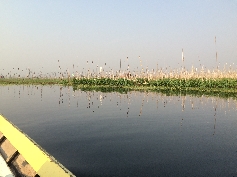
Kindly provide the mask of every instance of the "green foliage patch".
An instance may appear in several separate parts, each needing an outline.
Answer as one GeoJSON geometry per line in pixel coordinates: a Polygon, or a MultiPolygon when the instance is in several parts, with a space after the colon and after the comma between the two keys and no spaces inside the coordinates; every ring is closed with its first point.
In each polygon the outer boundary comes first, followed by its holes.
{"type": "Polygon", "coordinates": [[[237,89],[237,79],[231,79],[227,78],[219,79],[204,79],[206,78],[198,79],[200,78],[194,79],[173,79],[167,78],[156,80],[149,80],[146,78],[137,78],[132,80],[128,79],[124,79],[120,78],[121,79],[100,78],[99,79],[95,78],[91,78],[87,79],[85,78],[79,79],[73,78],[72,83],[74,85],[98,86],[103,86],[124,87],[163,87],[171,89],[185,90],[188,88],[198,88],[202,90],[211,89],[237,89]]]}

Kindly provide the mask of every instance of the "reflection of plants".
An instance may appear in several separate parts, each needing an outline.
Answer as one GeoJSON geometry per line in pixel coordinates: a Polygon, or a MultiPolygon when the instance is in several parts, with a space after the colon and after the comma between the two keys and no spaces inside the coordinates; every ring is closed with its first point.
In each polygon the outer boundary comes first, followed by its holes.
{"type": "Polygon", "coordinates": [[[218,79],[208,79],[204,78],[200,79],[199,78],[195,79],[171,79],[167,78],[155,80],[150,80],[146,78],[128,79],[112,79],[108,78],[90,79],[82,78],[84,79],[79,79],[73,78],[72,82],[74,89],[80,89],[86,91],[90,91],[113,92],[127,93],[129,91],[148,91],[159,92],[168,95],[191,95],[200,96],[204,95],[209,96],[215,96],[225,98],[230,98],[228,97],[237,98],[237,79],[230,79],[226,78],[218,79]]]}
{"type": "Polygon", "coordinates": [[[156,87],[158,88],[150,87],[121,87],[101,86],[93,86],[77,85],[79,86],[74,85],[73,87],[74,91],[77,90],[87,91],[106,92],[108,93],[113,92],[117,92],[126,94],[131,91],[148,92],[154,92],[161,93],[167,96],[185,96],[189,95],[198,97],[207,96],[207,97],[211,96],[223,98],[228,99],[226,98],[231,98],[235,99],[237,98],[237,94],[235,90],[227,89],[209,89],[203,90],[195,88],[191,88],[184,90],[174,89],[166,87],[156,87]]]}
{"type": "Polygon", "coordinates": [[[200,90],[180,90],[182,91],[175,90],[163,89],[159,89],[161,90],[157,90],[157,92],[162,93],[168,96],[177,96],[181,95],[184,96],[189,95],[198,97],[207,96],[211,96],[223,98],[231,98],[236,99],[237,97],[237,93],[233,91],[233,92],[230,90],[204,90],[206,91],[200,90]]]}
{"type": "Polygon", "coordinates": [[[126,94],[130,91],[132,90],[128,88],[116,87],[110,87],[102,86],[100,87],[96,86],[98,87],[83,86],[84,87],[73,87],[73,89],[74,91],[79,89],[80,88],[80,90],[85,91],[91,91],[102,92],[107,93],[114,92],[118,92],[122,94],[126,94]]]}

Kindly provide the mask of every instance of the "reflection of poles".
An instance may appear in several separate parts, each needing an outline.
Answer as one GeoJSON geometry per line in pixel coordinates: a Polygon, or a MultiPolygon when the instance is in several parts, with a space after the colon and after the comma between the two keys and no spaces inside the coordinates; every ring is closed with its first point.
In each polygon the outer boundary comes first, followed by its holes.
{"type": "Polygon", "coordinates": [[[217,99],[216,101],[215,109],[214,120],[214,129],[213,136],[215,133],[216,124],[216,120],[217,108],[217,99]]]}
{"type": "Polygon", "coordinates": [[[102,105],[102,101],[103,97],[100,93],[100,97],[99,97],[101,105],[102,105]]]}
{"type": "Polygon", "coordinates": [[[142,114],[142,110],[144,105],[145,95],[146,97],[145,93],[144,95],[141,106],[139,116],[143,115],[142,114]]]}
{"type": "Polygon", "coordinates": [[[185,95],[182,99],[182,111],[186,110],[185,109],[185,103],[186,97],[185,95]]]}

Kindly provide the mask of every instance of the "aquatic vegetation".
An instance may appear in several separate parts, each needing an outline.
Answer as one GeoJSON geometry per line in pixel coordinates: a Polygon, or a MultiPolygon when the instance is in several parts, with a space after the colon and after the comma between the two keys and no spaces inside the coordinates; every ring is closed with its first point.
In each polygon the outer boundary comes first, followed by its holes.
{"type": "Polygon", "coordinates": [[[0,78],[0,85],[6,85],[10,84],[21,85],[47,85],[58,84],[62,84],[66,81],[60,79],[44,78],[0,78]]]}
{"type": "Polygon", "coordinates": [[[93,86],[93,87],[97,86],[116,87],[121,88],[119,87],[138,89],[153,89],[151,90],[158,89],[179,90],[199,90],[206,91],[211,89],[214,90],[229,89],[233,91],[237,91],[237,79],[228,78],[214,79],[199,78],[185,79],[181,79],[169,78],[159,79],[155,80],[155,79],[150,80],[146,78],[126,79],[118,78],[120,79],[100,78],[93,78],[89,79],[85,78],[78,79],[74,77],[71,84],[75,87],[78,85],[85,86],[93,86]]]}
{"type": "MultiPolygon", "coordinates": [[[[201,68],[192,67],[190,71],[183,67],[177,69],[165,68],[155,69],[149,70],[148,68],[144,69],[141,63],[141,71],[135,71],[129,70],[129,64],[127,70],[112,71],[101,71],[93,73],[88,70],[88,72],[73,75],[72,79],[69,77],[63,82],[68,85],[73,85],[74,89],[78,88],[91,87],[95,90],[95,87],[102,88],[100,87],[106,88],[110,87],[115,88],[121,88],[133,90],[160,91],[158,90],[179,91],[187,91],[210,92],[217,93],[221,92],[226,93],[237,93],[237,70],[234,65],[228,67],[227,64],[221,70],[219,66],[210,70],[200,64],[201,68]]],[[[141,62],[140,56],[139,58],[141,62]]],[[[183,51],[182,54],[183,57],[183,51]]],[[[121,66],[121,60],[120,63],[121,66]]]]}
{"type": "MultiPolygon", "coordinates": [[[[127,57],[125,62],[128,66],[125,68],[121,66],[121,58],[119,65],[120,70],[116,71],[112,69],[104,69],[107,67],[105,62],[105,68],[97,66],[96,64],[96,71],[89,67],[88,71],[85,68],[80,72],[75,69],[77,68],[73,63],[73,68],[70,75],[69,69],[63,71],[58,59],[58,72],[53,72],[45,74],[41,71],[38,74],[30,69],[22,70],[18,68],[13,68],[14,71],[9,71],[6,76],[0,73],[0,84],[10,84],[41,85],[48,85],[57,84],[65,86],[73,86],[74,90],[80,89],[83,90],[92,90],[104,92],[117,92],[126,93],[133,90],[136,91],[145,91],[166,92],[166,94],[174,93],[191,94],[193,93],[203,95],[203,94],[216,95],[231,95],[231,97],[236,97],[237,89],[237,70],[234,64],[229,66],[225,65],[222,70],[217,64],[212,70],[208,69],[202,65],[198,68],[192,67],[190,71],[184,67],[183,50],[182,52],[182,66],[180,68],[174,69],[167,67],[158,69],[158,63],[156,69],[149,70],[148,67],[144,68],[141,58],[139,57],[141,67],[137,67],[137,70],[130,69],[129,61],[127,57]]],[[[89,62],[87,60],[87,68],[89,62]]],[[[93,61],[91,65],[95,65],[93,61]]]]}

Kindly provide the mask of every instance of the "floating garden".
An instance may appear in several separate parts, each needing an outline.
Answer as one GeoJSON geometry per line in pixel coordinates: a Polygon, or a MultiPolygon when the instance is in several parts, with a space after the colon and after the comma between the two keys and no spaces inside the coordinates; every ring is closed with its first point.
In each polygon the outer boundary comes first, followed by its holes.
{"type": "Polygon", "coordinates": [[[225,66],[222,70],[218,68],[212,70],[204,69],[204,66],[200,69],[194,68],[188,71],[183,67],[179,69],[168,70],[160,69],[148,71],[148,69],[139,71],[122,70],[116,71],[106,71],[102,70],[94,72],[89,71],[80,73],[76,71],[71,74],[67,71],[63,73],[60,67],[60,72],[45,76],[36,76],[30,73],[25,77],[20,77],[20,75],[14,74],[14,76],[1,76],[0,81],[1,85],[15,84],[16,85],[22,84],[29,85],[51,85],[55,84],[67,86],[73,86],[74,90],[78,89],[92,91],[92,90],[96,91],[109,92],[117,91],[122,93],[126,93],[129,91],[154,91],[173,94],[193,94],[191,93],[202,95],[208,94],[209,95],[223,95],[224,97],[227,95],[231,95],[231,97],[237,97],[237,70],[230,67],[227,70],[225,66]]]}

